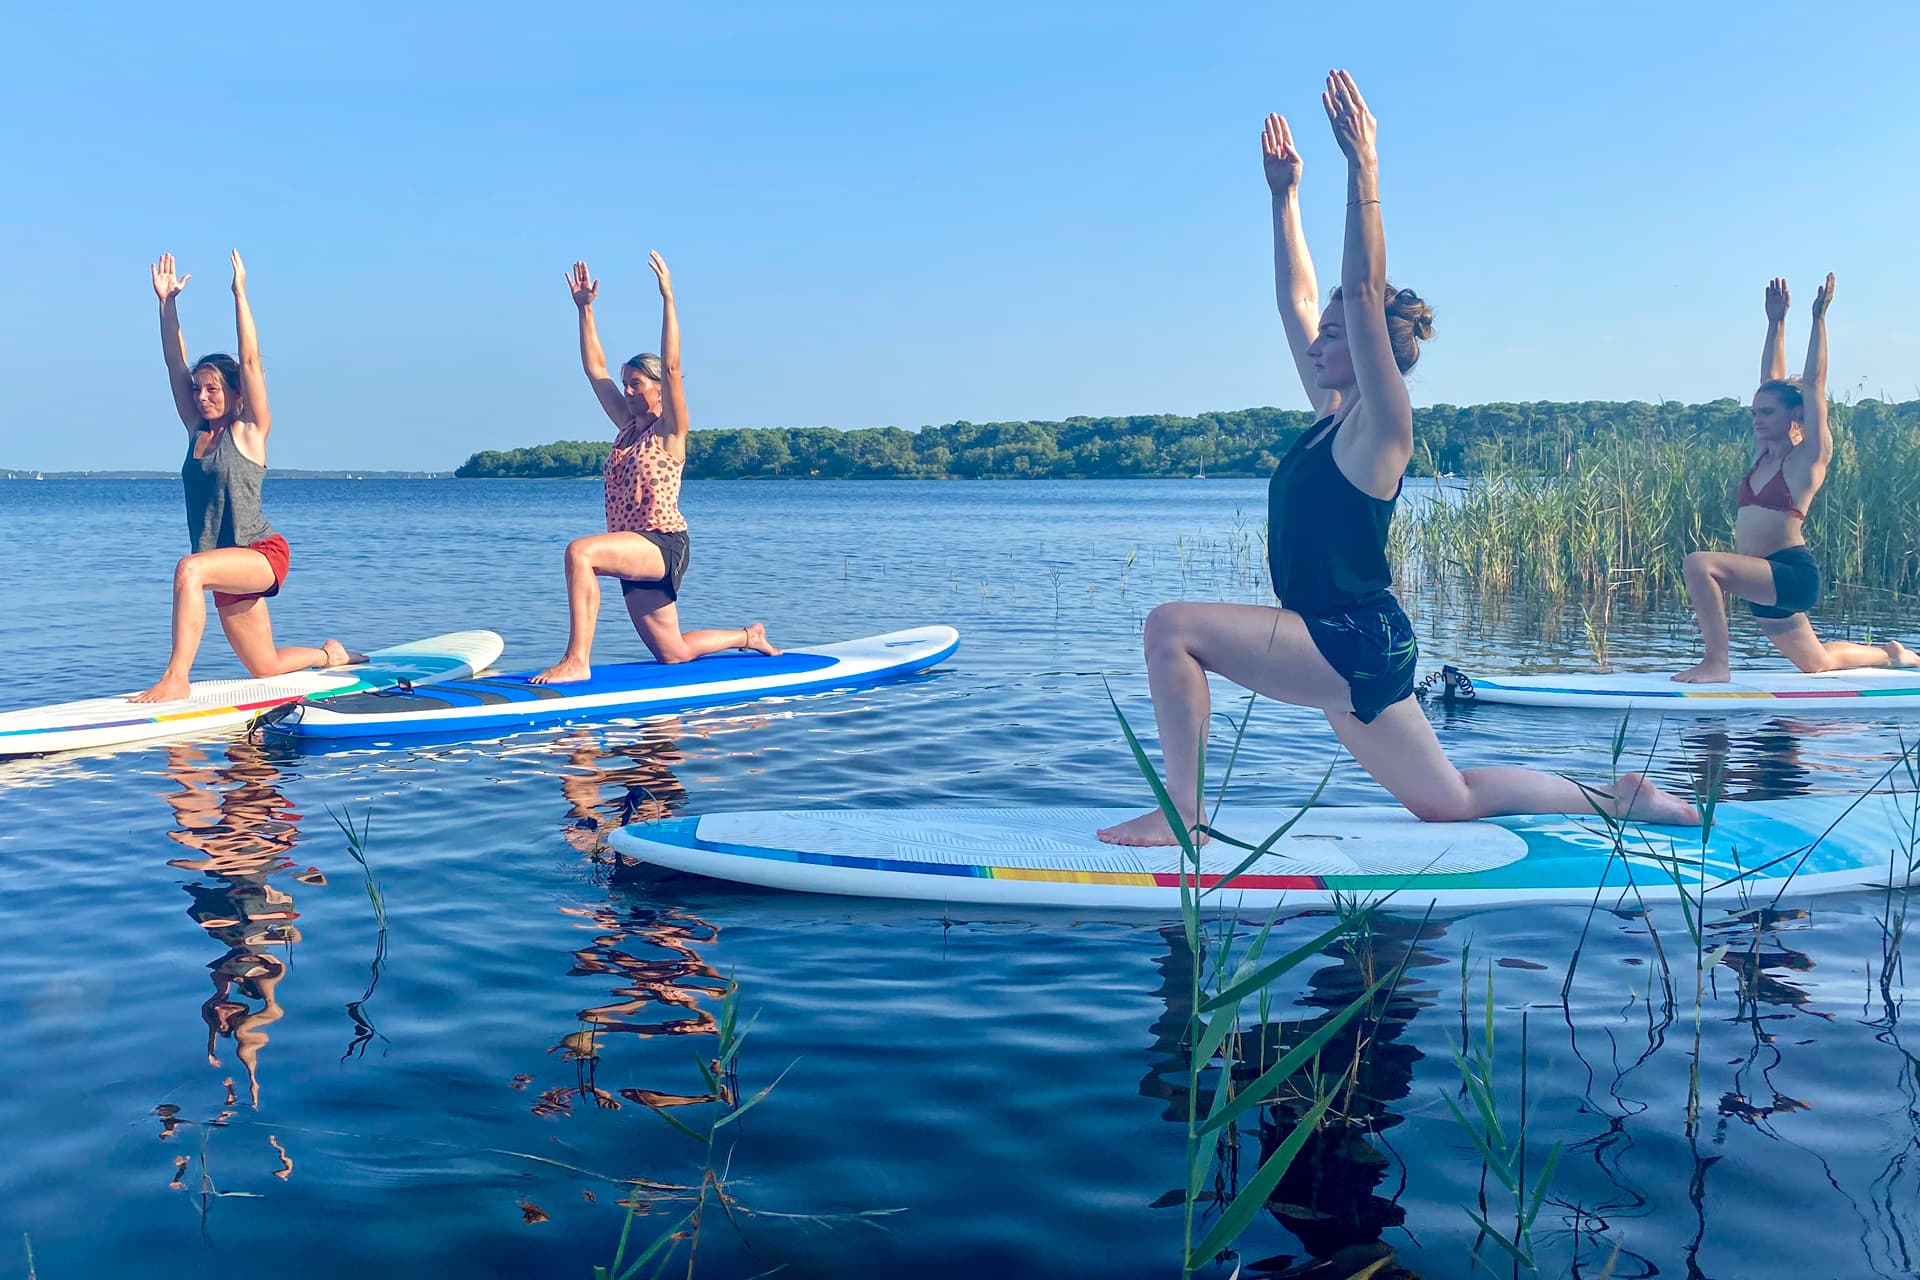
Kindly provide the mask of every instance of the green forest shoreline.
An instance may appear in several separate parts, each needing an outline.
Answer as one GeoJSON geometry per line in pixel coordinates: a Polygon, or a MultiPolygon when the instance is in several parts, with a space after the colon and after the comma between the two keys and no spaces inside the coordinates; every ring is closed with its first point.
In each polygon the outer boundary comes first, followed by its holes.
{"type": "MultiPolygon", "coordinates": [[[[697,478],[1084,479],[1269,476],[1287,447],[1314,420],[1309,412],[1262,407],[1186,417],[1171,415],[1072,418],[1056,422],[955,423],[910,431],[895,427],[840,430],[826,427],[710,429],[690,433],[686,475],[697,478]]],[[[1654,444],[1697,439],[1716,444],[1750,438],[1747,406],[1730,398],[1699,404],[1631,402],[1542,402],[1426,407],[1415,410],[1416,451],[1409,471],[1416,475],[1472,475],[1518,466],[1551,473],[1565,471],[1583,445],[1624,437],[1654,444]]],[[[473,455],[453,473],[460,478],[565,478],[599,475],[611,441],[569,441],[473,455]]],[[[1834,426],[1869,432],[1877,425],[1920,427],[1920,402],[1861,401],[1835,406],[1834,426]]]]}

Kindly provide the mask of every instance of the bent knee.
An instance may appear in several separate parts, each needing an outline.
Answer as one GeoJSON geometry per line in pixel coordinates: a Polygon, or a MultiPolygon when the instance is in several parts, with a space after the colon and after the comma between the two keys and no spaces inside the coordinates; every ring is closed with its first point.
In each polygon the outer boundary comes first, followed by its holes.
{"type": "Polygon", "coordinates": [[[1788,655],[1800,672],[1807,674],[1820,674],[1844,668],[1844,664],[1823,652],[1810,654],[1802,653],[1788,655]]]}
{"type": "Polygon", "coordinates": [[[173,582],[176,590],[191,591],[201,588],[202,578],[196,556],[189,555],[180,559],[176,564],[173,576],[173,582]]]}
{"type": "Polygon", "coordinates": [[[1457,795],[1449,793],[1411,798],[1402,803],[1419,821],[1433,823],[1460,822],[1472,820],[1480,816],[1474,809],[1469,796],[1463,792],[1457,795]]]}
{"type": "Polygon", "coordinates": [[[1186,648],[1190,639],[1190,607],[1182,602],[1158,604],[1149,614],[1143,627],[1143,646],[1150,657],[1156,652],[1170,652],[1186,648]]]}
{"type": "Polygon", "coordinates": [[[689,649],[681,645],[663,646],[656,650],[656,657],[659,662],[666,665],[675,665],[691,661],[696,655],[689,649]]]}

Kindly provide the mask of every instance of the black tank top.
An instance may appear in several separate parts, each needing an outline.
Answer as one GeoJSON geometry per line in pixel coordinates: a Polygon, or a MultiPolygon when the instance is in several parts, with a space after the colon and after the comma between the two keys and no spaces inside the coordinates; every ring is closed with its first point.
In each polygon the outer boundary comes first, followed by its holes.
{"type": "Polygon", "coordinates": [[[1269,566],[1275,593],[1285,607],[1308,616],[1320,616],[1390,599],[1391,575],[1385,549],[1397,498],[1382,501],[1358,489],[1341,471],[1333,456],[1333,444],[1340,428],[1336,425],[1308,448],[1308,444],[1332,419],[1329,414],[1297,439],[1274,471],[1269,488],[1269,566]]]}

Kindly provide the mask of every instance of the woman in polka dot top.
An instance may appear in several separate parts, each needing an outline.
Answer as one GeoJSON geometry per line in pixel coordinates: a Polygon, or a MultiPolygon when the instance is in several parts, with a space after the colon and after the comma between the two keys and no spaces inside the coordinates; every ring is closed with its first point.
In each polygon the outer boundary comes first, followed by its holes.
{"type": "Polygon", "coordinates": [[[688,527],[677,506],[685,460],[688,422],[682,385],[677,317],[669,270],[657,252],[649,254],[649,263],[658,280],[663,306],[661,354],[640,354],[623,365],[620,385],[610,378],[591,308],[599,287],[584,262],[576,262],[567,280],[578,310],[581,361],[601,407],[620,429],[604,470],[607,533],[573,539],[564,555],[570,614],[569,642],[563,659],[533,679],[535,683],[561,683],[589,679],[592,642],[600,604],[598,575],[619,579],[627,609],[640,638],[661,663],[680,663],[724,649],[746,649],[777,656],[760,622],[729,630],[680,630],[676,601],[689,558],[688,527]]]}

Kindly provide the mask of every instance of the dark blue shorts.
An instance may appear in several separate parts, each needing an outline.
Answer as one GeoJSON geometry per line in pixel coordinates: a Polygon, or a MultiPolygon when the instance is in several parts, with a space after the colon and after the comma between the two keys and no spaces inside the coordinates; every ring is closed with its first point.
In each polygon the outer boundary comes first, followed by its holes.
{"type": "Polygon", "coordinates": [[[1324,658],[1348,683],[1355,716],[1363,723],[1371,723],[1382,711],[1413,694],[1419,652],[1409,621],[1398,603],[1389,596],[1385,600],[1319,616],[1302,615],[1311,639],[1324,658]]]}
{"type": "Polygon", "coordinates": [[[1776,596],[1776,603],[1771,606],[1749,603],[1750,612],[1757,618],[1774,620],[1787,619],[1811,609],[1821,595],[1821,575],[1814,557],[1803,543],[1782,550],[1766,557],[1771,567],[1776,596]]]}

